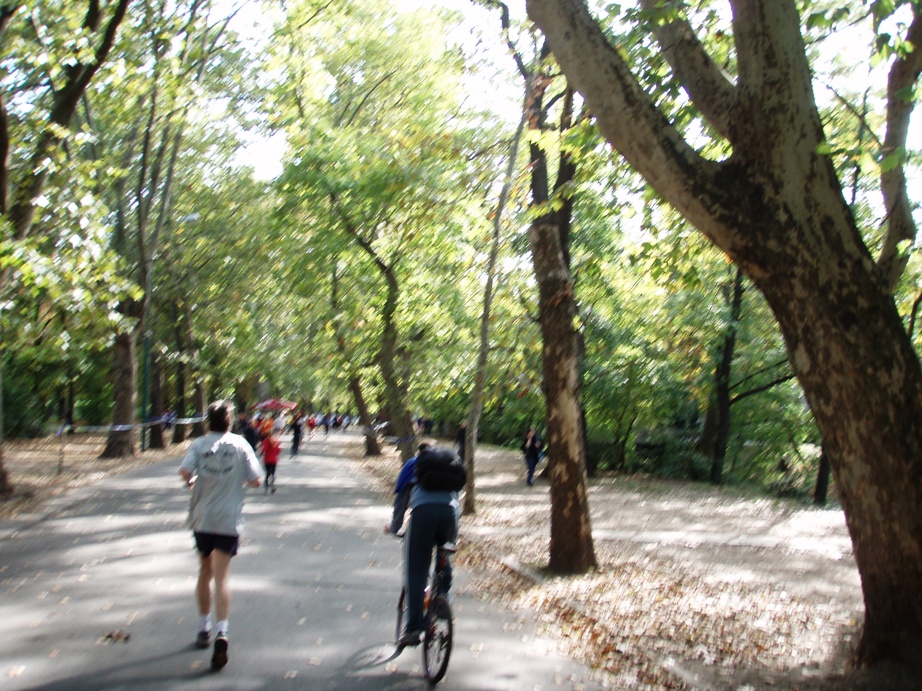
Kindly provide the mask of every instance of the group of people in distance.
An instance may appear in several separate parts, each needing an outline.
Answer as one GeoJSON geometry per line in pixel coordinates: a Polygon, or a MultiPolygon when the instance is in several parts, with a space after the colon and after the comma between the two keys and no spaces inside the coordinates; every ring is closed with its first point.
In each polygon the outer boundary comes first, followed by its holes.
{"type": "MultiPolygon", "coordinates": [[[[275,469],[281,450],[278,434],[287,428],[293,431],[292,456],[297,453],[300,436],[295,437],[295,430],[303,430],[304,422],[298,414],[278,426],[279,415],[262,433],[243,412],[236,421],[236,434],[231,431],[235,408],[230,401],[218,400],[207,409],[208,433],[192,441],[179,468],[179,474],[192,493],[188,519],[199,559],[199,571],[195,589],[199,620],[195,642],[201,649],[212,647],[211,668],[218,671],[228,663],[230,599],[229,575],[231,558],[238,553],[243,522],[243,508],[246,489],[264,485],[267,491],[275,492],[275,469]],[[263,458],[263,469],[257,456],[257,447],[263,458]]],[[[406,531],[404,580],[407,591],[407,626],[400,640],[400,646],[419,644],[423,621],[423,592],[434,549],[439,545],[457,539],[460,510],[459,493],[464,481],[448,489],[430,487],[425,476],[416,481],[415,472],[418,458],[423,454],[449,456],[458,464],[456,451],[421,444],[418,453],[403,466],[396,482],[393,518],[384,530],[397,535],[403,525],[407,507],[413,512],[406,531]]],[[[522,446],[528,465],[528,484],[533,484],[534,468],[540,455],[541,441],[532,428],[522,446]]],[[[463,476],[464,426],[457,435],[463,476]]],[[[451,581],[449,569],[445,587],[446,593],[451,581]]]]}

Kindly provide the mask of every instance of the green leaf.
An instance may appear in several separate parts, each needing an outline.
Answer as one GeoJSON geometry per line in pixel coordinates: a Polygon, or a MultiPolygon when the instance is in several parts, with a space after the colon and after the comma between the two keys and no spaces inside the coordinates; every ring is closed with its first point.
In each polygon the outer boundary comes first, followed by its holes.
{"type": "Polygon", "coordinates": [[[880,168],[882,172],[888,172],[893,170],[902,165],[905,160],[905,151],[903,148],[899,148],[891,153],[882,160],[880,164],[880,168]]]}

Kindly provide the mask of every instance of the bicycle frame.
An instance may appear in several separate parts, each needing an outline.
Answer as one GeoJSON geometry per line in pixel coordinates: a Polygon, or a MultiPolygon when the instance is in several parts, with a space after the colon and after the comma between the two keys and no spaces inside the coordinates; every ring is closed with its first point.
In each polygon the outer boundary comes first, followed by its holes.
{"type": "MultiPolygon", "coordinates": [[[[424,619],[423,662],[426,678],[433,684],[438,683],[445,676],[451,652],[453,633],[453,618],[447,594],[442,592],[444,582],[447,578],[446,570],[450,563],[450,555],[456,552],[456,547],[452,542],[437,546],[435,566],[424,594],[423,613],[424,619]]],[[[405,610],[406,590],[404,586],[399,597],[396,635],[399,646],[405,610]]]]}

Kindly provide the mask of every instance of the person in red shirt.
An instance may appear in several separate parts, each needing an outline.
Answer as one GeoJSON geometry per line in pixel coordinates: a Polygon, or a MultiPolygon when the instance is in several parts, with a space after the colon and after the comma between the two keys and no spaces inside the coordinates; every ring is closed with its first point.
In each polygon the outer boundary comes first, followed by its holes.
{"type": "Polygon", "coordinates": [[[265,484],[264,482],[265,491],[275,493],[275,484],[276,468],[281,449],[281,443],[277,438],[271,427],[261,444],[261,450],[266,473],[265,484]]]}

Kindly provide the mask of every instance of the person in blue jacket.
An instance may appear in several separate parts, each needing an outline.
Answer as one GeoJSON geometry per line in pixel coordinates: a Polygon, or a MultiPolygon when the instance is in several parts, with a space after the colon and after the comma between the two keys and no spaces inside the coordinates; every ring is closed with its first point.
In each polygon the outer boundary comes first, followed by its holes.
{"type": "MultiPolygon", "coordinates": [[[[407,608],[406,627],[397,644],[401,647],[419,645],[423,631],[423,604],[425,587],[435,547],[448,542],[454,542],[457,538],[460,509],[458,492],[426,490],[415,482],[415,471],[419,454],[429,448],[429,444],[422,443],[419,447],[417,455],[408,460],[401,469],[395,485],[392,521],[386,528],[386,532],[397,535],[403,526],[405,513],[409,505],[412,515],[405,533],[404,578],[407,596],[407,608]]],[[[443,585],[444,593],[448,592],[451,585],[451,567],[449,563],[443,585]]]]}

